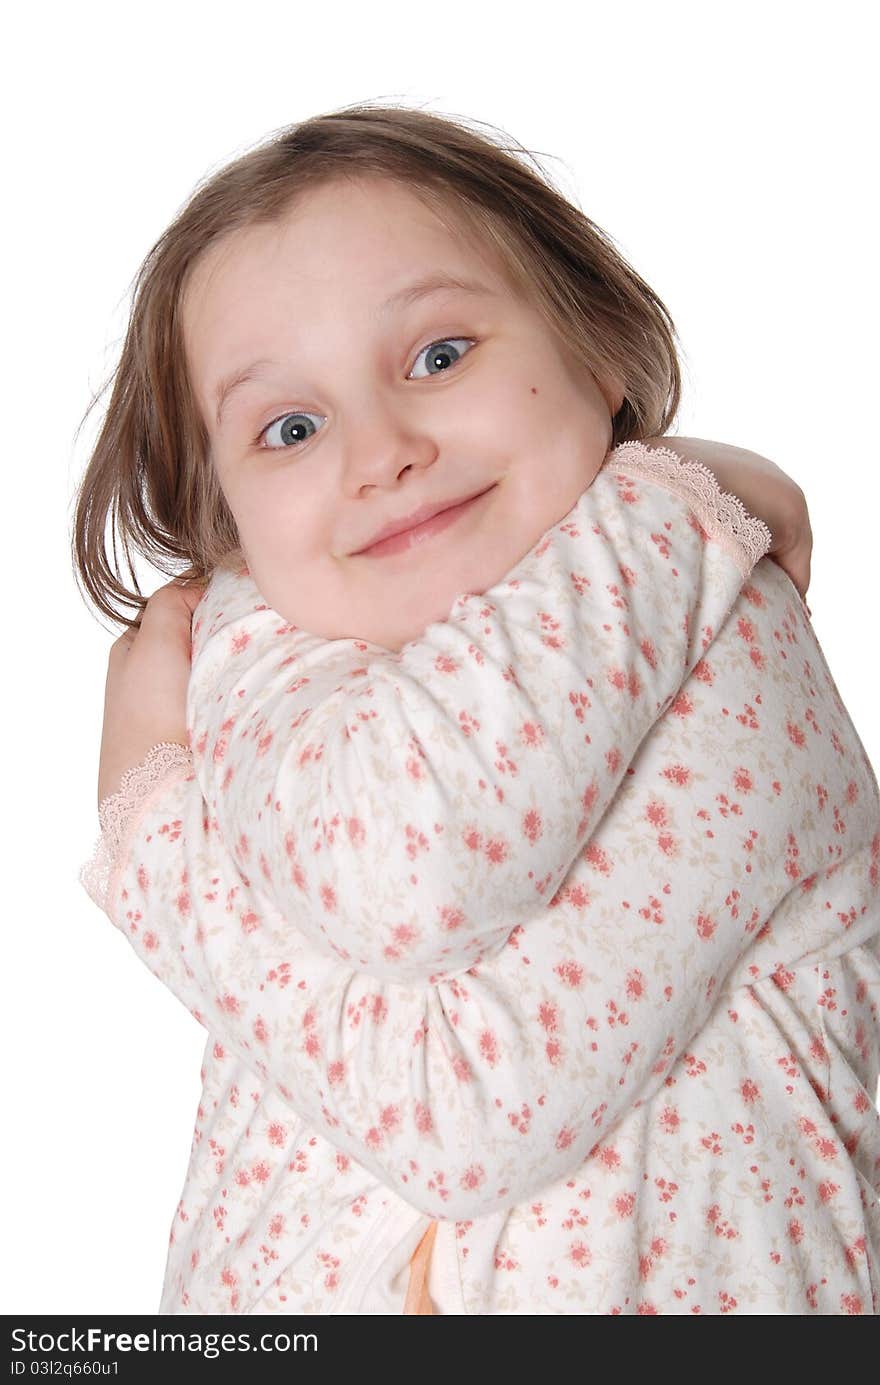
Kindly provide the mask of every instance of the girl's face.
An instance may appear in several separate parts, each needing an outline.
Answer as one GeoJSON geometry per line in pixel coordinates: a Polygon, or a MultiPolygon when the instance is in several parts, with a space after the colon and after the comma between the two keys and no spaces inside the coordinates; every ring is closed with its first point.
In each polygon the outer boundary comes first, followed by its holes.
{"type": "Polygon", "coordinates": [[[183,305],[184,336],[194,390],[210,439],[212,459],[252,577],[268,604],[290,623],[327,639],[357,637],[396,652],[431,622],[447,618],[458,595],[483,592],[501,580],[574,505],[593,479],[610,447],[612,417],[624,395],[569,361],[539,313],[516,297],[497,267],[448,228],[399,183],[376,178],[324,186],[277,224],[235,232],[206,252],[193,271],[183,305]],[[361,552],[380,531],[428,507],[446,507],[484,491],[443,528],[396,552],[361,552]],[[405,295],[415,283],[442,274],[479,285],[478,293],[452,288],[405,295]],[[218,422],[218,389],[246,370],[249,378],[227,393],[218,422]]]}

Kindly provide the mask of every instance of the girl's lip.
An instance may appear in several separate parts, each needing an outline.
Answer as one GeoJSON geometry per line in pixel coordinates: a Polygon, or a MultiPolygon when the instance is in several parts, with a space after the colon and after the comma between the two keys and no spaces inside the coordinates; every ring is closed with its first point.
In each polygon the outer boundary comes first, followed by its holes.
{"type": "Polygon", "coordinates": [[[448,527],[492,490],[497,483],[493,483],[491,487],[466,500],[435,514],[428,519],[406,530],[393,535],[359,551],[355,556],[369,556],[373,557],[388,556],[406,551],[420,544],[448,527]]]}

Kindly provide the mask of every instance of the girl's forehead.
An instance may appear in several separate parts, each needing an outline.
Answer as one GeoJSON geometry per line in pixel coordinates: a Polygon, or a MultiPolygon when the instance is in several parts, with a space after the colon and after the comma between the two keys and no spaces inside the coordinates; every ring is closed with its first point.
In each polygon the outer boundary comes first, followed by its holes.
{"type": "Polygon", "coordinates": [[[319,256],[297,256],[292,247],[275,251],[252,246],[249,253],[230,245],[196,265],[185,290],[182,318],[188,333],[227,331],[235,324],[262,310],[272,319],[296,307],[297,316],[318,312],[344,313],[351,304],[357,313],[365,312],[381,323],[431,297],[465,298],[475,305],[498,306],[518,295],[502,268],[494,266],[481,254],[470,258],[460,253],[428,253],[425,247],[416,247],[408,258],[380,254],[373,258],[366,254],[355,262],[339,248],[325,247],[319,256]]]}
{"type": "Polygon", "coordinates": [[[234,280],[260,279],[288,269],[305,283],[331,278],[383,288],[392,282],[445,270],[452,274],[480,273],[497,292],[509,286],[510,276],[499,252],[481,241],[477,226],[471,223],[464,208],[440,201],[435,209],[415,194],[387,179],[329,185],[293,203],[271,221],[237,227],[206,246],[189,272],[185,297],[187,304],[230,286],[234,280]]]}

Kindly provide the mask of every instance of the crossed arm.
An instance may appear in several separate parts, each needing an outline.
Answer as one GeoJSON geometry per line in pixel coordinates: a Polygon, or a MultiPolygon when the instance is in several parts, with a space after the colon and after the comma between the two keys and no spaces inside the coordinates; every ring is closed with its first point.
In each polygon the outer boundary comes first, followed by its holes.
{"type": "Polygon", "coordinates": [[[518,1203],[575,1170],[622,1111],[664,1072],[698,1026],[721,954],[709,944],[693,959],[691,927],[665,939],[688,949],[689,985],[672,1004],[659,992],[624,1024],[598,1031],[608,1003],[621,1005],[632,983],[632,955],[598,912],[577,909],[578,879],[593,836],[645,737],[711,643],[737,596],[749,566],[697,524],[687,499],[624,471],[603,478],[496,589],[468,598],[396,656],[356,641],[324,641],[284,625],[246,579],[216,578],[196,616],[190,697],[192,769],[183,761],[141,805],[120,842],[105,908],[145,962],[207,1028],[274,1084],[297,1111],[412,1204],[432,1216],[466,1218],[518,1203]]]}

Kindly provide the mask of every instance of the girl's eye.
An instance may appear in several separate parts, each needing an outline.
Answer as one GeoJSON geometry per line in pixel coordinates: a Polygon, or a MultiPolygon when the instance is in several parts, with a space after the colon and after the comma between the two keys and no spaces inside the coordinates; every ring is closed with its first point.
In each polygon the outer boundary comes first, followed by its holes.
{"type": "MultiPolygon", "coordinates": [[[[263,442],[263,446],[271,450],[280,450],[306,441],[316,431],[309,421],[323,416],[301,412],[289,412],[270,422],[260,433],[257,442],[269,437],[270,430],[281,424],[277,444],[263,442]]],[[[429,374],[443,373],[456,364],[461,354],[455,343],[473,344],[472,339],[462,338],[445,338],[431,342],[418,353],[417,360],[429,353],[429,374]]],[[[426,378],[424,375],[413,378],[426,378]]]]}
{"type": "MultiPolygon", "coordinates": [[[[461,354],[455,345],[457,341],[472,344],[471,339],[461,338],[448,338],[430,343],[418,353],[417,361],[427,353],[430,353],[428,357],[429,364],[435,367],[434,371],[429,370],[429,374],[443,373],[452,367],[448,364],[442,364],[452,356],[451,364],[455,365],[461,354]]],[[[425,378],[423,375],[415,378],[425,378]]]]}
{"type": "Polygon", "coordinates": [[[322,416],[301,412],[292,412],[283,415],[273,421],[264,428],[257,439],[258,443],[269,437],[270,431],[281,425],[279,434],[280,442],[276,444],[262,441],[262,445],[270,450],[280,450],[291,444],[300,444],[308,439],[315,431],[314,425],[305,422],[322,416]]]}

